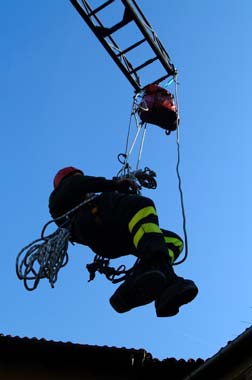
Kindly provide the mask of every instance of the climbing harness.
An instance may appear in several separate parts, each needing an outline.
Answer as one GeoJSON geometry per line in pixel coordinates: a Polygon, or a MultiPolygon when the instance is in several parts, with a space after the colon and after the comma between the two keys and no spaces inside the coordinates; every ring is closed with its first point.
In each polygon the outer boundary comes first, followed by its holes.
{"type": "Polygon", "coordinates": [[[105,274],[106,278],[112,282],[114,284],[122,281],[126,279],[127,276],[131,273],[132,273],[134,267],[138,261],[140,259],[137,259],[136,263],[129,269],[127,270],[125,265],[120,265],[116,270],[114,267],[110,267],[109,265],[110,263],[110,259],[102,257],[103,256],[96,255],[93,262],[91,264],[87,264],[86,267],[89,273],[90,277],[88,282],[94,280],[97,271],[101,274],[105,274]],[[122,276],[117,279],[115,277],[117,276],[122,276]]]}

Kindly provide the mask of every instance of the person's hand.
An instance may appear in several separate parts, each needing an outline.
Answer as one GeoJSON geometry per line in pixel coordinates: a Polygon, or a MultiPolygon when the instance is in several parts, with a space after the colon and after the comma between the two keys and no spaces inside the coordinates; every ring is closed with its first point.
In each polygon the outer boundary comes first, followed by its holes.
{"type": "Polygon", "coordinates": [[[138,191],[138,186],[134,181],[129,178],[122,178],[117,181],[117,189],[119,192],[126,193],[136,194],[138,191]]]}

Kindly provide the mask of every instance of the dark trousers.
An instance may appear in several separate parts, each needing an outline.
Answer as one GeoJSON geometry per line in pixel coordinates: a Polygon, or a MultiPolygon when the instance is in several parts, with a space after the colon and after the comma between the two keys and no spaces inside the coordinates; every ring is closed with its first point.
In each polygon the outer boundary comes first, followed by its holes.
{"type": "Polygon", "coordinates": [[[183,241],[176,233],[160,228],[156,209],[153,201],[149,198],[137,195],[107,192],[102,194],[93,202],[89,206],[85,206],[78,210],[73,220],[72,227],[73,240],[79,243],[89,246],[95,253],[108,258],[115,258],[126,255],[132,254],[140,258],[146,258],[158,254],[167,254],[172,262],[179,256],[183,249],[183,241]]]}

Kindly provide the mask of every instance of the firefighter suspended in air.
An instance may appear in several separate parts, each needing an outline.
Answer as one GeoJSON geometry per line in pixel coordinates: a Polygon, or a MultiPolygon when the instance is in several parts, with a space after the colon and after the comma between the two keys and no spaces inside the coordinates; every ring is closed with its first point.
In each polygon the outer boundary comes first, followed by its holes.
{"type": "Polygon", "coordinates": [[[54,220],[86,200],[91,200],[75,210],[67,219],[56,219],[57,226],[66,226],[70,229],[71,241],[87,246],[96,254],[105,258],[112,259],[131,254],[138,258],[131,272],[110,298],[110,304],[118,313],[124,313],[134,308],[148,304],[154,301],[157,316],[162,317],[174,316],[178,313],[181,306],[190,302],[196,297],[198,290],[194,282],[176,275],[172,265],[183,250],[183,241],[176,233],[160,228],[156,208],[152,200],[137,193],[136,184],[128,178],[114,179],[109,180],[103,177],[86,176],[82,170],[72,167],[65,167],[58,172],[54,179],[54,188],[49,198],[49,210],[54,220]],[[96,198],[91,196],[98,192],[96,198]]]}

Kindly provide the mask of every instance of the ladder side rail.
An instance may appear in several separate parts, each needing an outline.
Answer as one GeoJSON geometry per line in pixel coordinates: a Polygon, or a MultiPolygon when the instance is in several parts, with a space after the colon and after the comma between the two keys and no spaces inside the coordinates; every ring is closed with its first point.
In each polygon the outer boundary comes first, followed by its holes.
{"type": "MultiPolygon", "coordinates": [[[[157,44],[156,39],[157,41],[157,37],[154,39],[148,31],[141,19],[135,10],[134,7],[130,1],[131,0],[121,0],[124,5],[129,8],[132,13],[135,22],[142,33],[151,47],[154,52],[158,57],[161,63],[169,75],[173,75],[173,77],[176,73],[176,70],[173,65],[170,61],[168,53],[165,50],[163,46],[159,40],[159,44],[157,44]],[[160,45],[162,46],[162,51],[160,46],[160,45]]],[[[149,22],[147,26],[150,26],[149,22]]],[[[144,21],[146,20],[144,17],[144,21]]],[[[140,14],[141,15],[142,11],[140,14]]]]}

